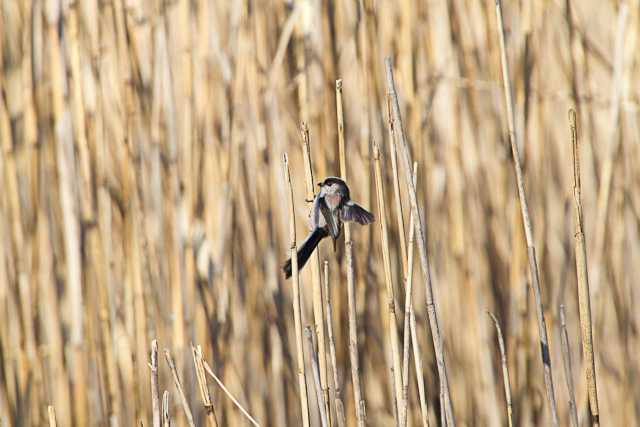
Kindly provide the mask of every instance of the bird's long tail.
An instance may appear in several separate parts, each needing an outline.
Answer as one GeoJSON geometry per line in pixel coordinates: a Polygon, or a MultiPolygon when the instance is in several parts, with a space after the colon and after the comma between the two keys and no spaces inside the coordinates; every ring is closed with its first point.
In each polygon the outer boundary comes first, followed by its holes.
{"type": "MultiPolygon", "coordinates": [[[[298,270],[302,269],[321,240],[325,237],[329,235],[328,231],[324,228],[315,228],[308,236],[298,249],[297,254],[297,258],[298,270]]],[[[289,258],[282,267],[287,279],[291,277],[292,273],[292,267],[291,258],[289,258]]]]}

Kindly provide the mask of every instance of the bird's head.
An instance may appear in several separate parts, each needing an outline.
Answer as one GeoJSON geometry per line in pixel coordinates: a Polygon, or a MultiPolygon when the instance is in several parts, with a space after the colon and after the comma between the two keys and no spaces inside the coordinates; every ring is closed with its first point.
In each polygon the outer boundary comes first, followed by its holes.
{"type": "Polygon", "coordinates": [[[333,176],[329,176],[322,181],[317,183],[318,186],[321,187],[336,184],[338,184],[342,186],[347,186],[345,181],[342,179],[338,177],[333,176]]]}

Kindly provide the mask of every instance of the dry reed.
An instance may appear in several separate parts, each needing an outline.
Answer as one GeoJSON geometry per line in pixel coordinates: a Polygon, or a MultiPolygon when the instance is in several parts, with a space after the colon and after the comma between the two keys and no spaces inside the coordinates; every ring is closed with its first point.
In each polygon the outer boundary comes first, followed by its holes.
{"type": "MultiPolygon", "coordinates": [[[[348,313],[349,335],[349,350],[356,417],[358,422],[358,427],[364,427],[366,420],[366,415],[364,399],[362,395],[359,364],[358,333],[356,310],[355,276],[353,256],[353,242],[351,238],[351,223],[344,223],[344,234],[346,262],[347,280],[348,313]]],[[[337,117],[339,158],[340,166],[340,176],[347,181],[346,151],[344,133],[344,123],[342,97],[342,80],[337,80],[335,85],[337,117]]]]}
{"type": "Polygon", "coordinates": [[[506,50],[505,33],[501,0],[496,0],[496,14],[498,25],[498,35],[500,46],[504,97],[507,114],[508,132],[519,200],[529,259],[530,276],[531,286],[534,294],[540,344],[541,356],[543,367],[546,392],[553,426],[558,426],[559,424],[551,364],[551,359],[547,329],[542,299],[537,258],[533,236],[533,232],[525,190],[525,185],[516,135],[514,109],[508,61],[506,50]]]}
{"type": "Polygon", "coordinates": [[[504,388],[505,398],[507,409],[507,418],[509,427],[513,427],[513,409],[511,393],[510,377],[509,372],[502,329],[497,319],[493,313],[488,312],[495,325],[499,347],[504,388]]]}
{"type": "Polygon", "coordinates": [[[569,417],[572,427],[578,427],[577,405],[576,404],[571,359],[571,355],[568,332],[567,331],[564,305],[560,304],[561,337],[561,347],[564,371],[569,403],[569,417]]]}
{"type": "Polygon", "coordinates": [[[297,256],[297,251],[294,202],[293,190],[288,161],[288,157],[285,153],[284,158],[285,183],[286,181],[289,195],[290,235],[290,254],[292,274],[291,279],[293,293],[293,305],[297,359],[297,373],[299,388],[302,423],[303,427],[309,427],[309,406],[307,394],[304,354],[304,348],[302,340],[302,324],[301,305],[299,275],[297,256]]]}
{"type": "Polygon", "coordinates": [[[442,412],[446,414],[446,424],[455,427],[455,421],[444,354],[443,338],[441,334],[435,301],[433,295],[431,276],[431,269],[427,251],[426,236],[419,209],[416,190],[412,179],[410,154],[400,111],[399,103],[393,73],[391,60],[388,56],[385,60],[385,65],[388,95],[392,109],[393,125],[398,131],[398,137],[400,141],[406,181],[406,185],[408,189],[412,212],[416,221],[415,225],[418,238],[418,245],[425,290],[426,303],[434,349],[436,355],[438,372],[444,409],[442,412]]]}
{"type": "Polygon", "coordinates": [[[574,188],[575,242],[576,272],[577,276],[579,313],[581,332],[583,355],[586,362],[585,373],[587,384],[591,422],[599,426],[599,410],[594,352],[593,347],[593,336],[591,310],[591,301],[588,275],[585,238],[583,228],[583,218],[581,196],[580,159],[580,146],[578,136],[576,114],[574,110],[569,110],[570,135],[573,154],[574,188]]]}
{"type": "MultiPolygon", "coordinates": [[[[374,160],[376,187],[377,191],[379,218],[382,240],[382,250],[385,275],[386,293],[386,299],[381,299],[384,305],[381,304],[381,313],[384,312],[385,306],[388,311],[388,330],[391,353],[391,358],[395,395],[394,398],[394,404],[399,417],[403,400],[402,367],[400,357],[400,350],[398,340],[398,330],[394,289],[391,276],[391,265],[386,214],[387,210],[382,181],[382,174],[380,162],[380,154],[378,145],[374,142],[373,152],[374,160]]],[[[402,419],[396,418],[396,424],[401,425],[402,419]]]]}
{"type": "MultiPolygon", "coordinates": [[[[617,2],[575,1],[509,3],[503,11],[514,129],[532,228],[525,230],[505,129],[500,43],[493,2],[396,1],[318,2],[174,0],[4,1],[0,1],[0,272],[0,425],[48,425],[51,405],[58,425],[188,425],[180,398],[174,391],[172,370],[163,362],[153,369],[153,341],[170,352],[195,425],[294,425],[302,423],[296,332],[312,324],[328,423],[341,426],[392,425],[394,413],[407,426],[435,424],[508,425],[498,363],[487,350],[495,337],[483,313],[490,309],[501,321],[513,391],[513,424],[528,427],[551,421],[540,349],[539,314],[545,317],[551,365],[560,376],[562,325],[555,307],[565,303],[568,345],[583,350],[570,354],[579,419],[633,426],[638,418],[638,356],[640,315],[635,280],[640,274],[640,187],[638,140],[638,0],[617,2]],[[313,261],[299,273],[300,292],[282,276],[280,265],[290,255],[290,218],[295,216],[297,237],[306,233],[307,171],[316,181],[333,174],[346,178],[354,199],[380,219],[378,189],[386,201],[388,261],[384,262],[381,227],[345,226],[345,247],[320,243],[317,256],[330,262],[331,279],[323,288],[313,261]],[[397,307],[403,306],[401,388],[396,386],[397,368],[390,376],[390,332],[385,283],[390,275],[397,307]],[[396,102],[389,103],[384,55],[393,57],[396,102]],[[290,192],[282,172],[282,155],[289,152],[295,209],[289,213],[290,192]],[[576,109],[576,148],[568,145],[565,115],[568,108],[576,109]],[[412,284],[412,234],[418,245],[422,286],[412,284]],[[567,165],[580,148],[580,198],[569,190],[577,174],[567,165]],[[380,142],[381,185],[376,185],[372,140],[380,142]],[[300,122],[307,122],[311,141],[305,154],[300,145],[300,122]],[[410,186],[412,160],[420,163],[420,178],[410,186]],[[299,329],[290,310],[299,298],[299,329]],[[526,262],[533,241],[537,267],[526,262]],[[586,303],[591,303],[591,326],[587,326],[586,303]]],[[[565,387],[557,387],[557,422],[569,425],[573,412],[565,387]]],[[[311,404],[309,425],[321,425],[313,384],[305,382],[311,404]]]]}
{"type": "Polygon", "coordinates": [[[334,336],[333,331],[333,321],[332,308],[329,284],[329,263],[325,260],[323,264],[323,279],[326,314],[327,330],[327,338],[329,342],[330,356],[331,366],[333,374],[333,387],[329,386],[330,392],[332,392],[335,406],[334,412],[339,427],[344,427],[346,422],[345,420],[344,405],[341,396],[341,388],[338,376],[338,369],[334,336]]]}

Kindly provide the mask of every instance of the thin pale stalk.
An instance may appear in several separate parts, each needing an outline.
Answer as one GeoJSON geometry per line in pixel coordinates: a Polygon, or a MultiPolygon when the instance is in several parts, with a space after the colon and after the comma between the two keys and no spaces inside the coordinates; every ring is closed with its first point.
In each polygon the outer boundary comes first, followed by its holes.
{"type": "Polygon", "coordinates": [[[488,312],[494,323],[496,328],[501,360],[501,364],[503,376],[505,399],[507,407],[508,426],[513,427],[513,410],[511,392],[510,383],[510,379],[506,354],[504,340],[501,327],[497,319],[493,313],[488,312]]]}
{"type": "Polygon", "coordinates": [[[284,158],[285,181],[287,185],[289,194],[290,239],[291,243],[290,250],[292,269],[292,280],[294,320],[296,341],[297,359],[297,373],[299,386],[302,423],[304,427],[309,427],[310,423],[309,418],[309,410],[305,375],[304,354],[302,335],[301,305],[300,296],[299,273],[297,259],[297,253],[294,204],[293,191],[288,162],[288,157],[285,153],[284,158]]]}
{"type": "Polygon", "coordinates": [[[573,380],[571,357],[569,338],[566,325],[566,320],[564,306],[562,303],[560,306],[561,334],[561,346],[565,379],[569,400],[569,414],[572,427],[578,427],[579,423],[578,422],[577,409],[575,397],[575,392],[573,380]]]}
{"type": "Polygon", "coordinates": [[[153,339],[151,345],[151,362],[149,366],[150,370],[151,389],[152,409],[152,423],[153,427],[161,427],[161,412],[159,396],[158,373],[158,351],[157,340],[153,339]]]}
{"type": "Polygon", "coordinates": [[[55,410],[53,406],[49,405],[48,408],[48,413],[49,427],[57,427],[57,424],[55,410]]]}
{"type": "Polygon", "coordinates": [[[195,425],[191,411],[187,400],[185,395],[172,357],[169,351],[165,349],[165,357],[168,364],[172,373],[173,378],[176,390],[180,398],[183,409],[188,422],[190,427],[195,427],[195,425]]]}
{"type": "MultiPolygon", "coordinates": [[[[349,350],[356,416],[359,427],[363,427],[366,422],[365,402],[362,395],[361,384],[359,369],[359,355],[357,335],[356,299],[355,278],[353,255],[353,244],[350,231],[350,222],[344,223],[345,243],[345,255],[347,267],[347,285],[348,307],[349,339],[349,350]]],[[[338,128],[338,134],[340,165],[340,174],[343,179],[347,181],[346,155],[346,151],[344,135],[344,123],[342,99],[342,80],[336,80],[336,101],[338,128]]]]}
{"type": "MultiPolygon", "coordinates": [[[[415,230],[413,213],[411,211],[409,223],[409,234],[406,277],[405,304],[404,334],[403,341],[403,406],[401,414],[401,424],[403,426],[407,424],[407,419],[409,380],[409,347],[413,348],[415,364],[416,376],[418,387],[421,412],[421,417],[423,426],[429,426],[428,415],[428,410],[424,385],[421,353],[417,337],[415,315],[413,308],[412,296],[414,248],[415,230]],[[404,417],[404,425],[402,422],[403,415],[404,417]]],[[[413,180],[414,186],[417,185],[417,162],[413,163],[413,180]]]]}
{"type": "Polygon", "coordinates": [[[258,423],[240,403],[230,392],[222,382],[213,372],[206,361],[203,361],[204,368],[207,373],[215,380],[218,385],[223,391],[230,399],[239,409],[248,420],[256,427],[261,427],[258,423]]]}
{"type": "MultiPolygon", "coordinates": [[[[322,289],[320,275],[320,262],[319,251],[316,250],[311,257],[312,279],[312,293],[314,317],[315,329],[317,339],[321,386],[323,391],[323,402],[326,412],[330,414],[327,372],[326,349],[326,344],[324,326],[324,318],[322,289]]],[[[302,141],[303,155],[305,167],[305,178],[307,194],[307,200],[313,200],[315,196],[314,192],[313,171],[310,152],[310,148],[309,131],[307,125],[303,123],[302,128],[302,141]]]]}
{"type": "Polygon", "coordinates": [[[170,427],[171,423],[169,411],[169,393],[166,389],[163,393],[162,408],[162,423],[163,427],[170,427]]]}
{"type": "Polygon", "coordinates": [[[205,411],[208,427],[218,427],[219,424],[217,418],[214,406],[211,400],[203,364],[202,354],[202,350],[199,345],[196,347],[192,345],[192,352],[196,373],[196,377],[198,382],[199,388],[205,411]]]}
{"type": "Polygon", "coordinates": [[[432,336],[438,371],[442,388],[444,409],[449,427],[455,427],[455,418],[449,388],[449,383],[444,353],[443,338],[440,329],[435,300],[433,294],[430,266],[427,247],[425,230],[423,225],[417,200],[417,193],[412,181],[411,162],[409,150],[401,115],[393,73],[391,59],[387,56],[385,63],[388,92],[391,102],[392,111],[398,132],[397,136],[400,142],[405,174],[405,179],[408,190],[412,212],[416,220],[416,230],[418,237],[418,245],[421,266],[425,288],[425,295],[427,311],[432,336]]]}
{"type": "Polygon", "coordinates": [[[333,373],[334,389],[334,399],[336,419],[339,427],[344,427],[346,422],[344,412],[344,406],[341,397],[341,391],[338,376],[335,342],[333,332],[333,327],[332,308],[329,287],[329,263],[325,259],[323,266],[324,273],[323,278],[326,314],[327,331],[327,335],[329,343],[330,353],[330,360],[333,373]]]}
{"type": "MultiPolygon", "coordinates": [[[[413,348],[414,362],[420,402],[421,412],[421,416],[423,427],[429,427],[428,408],[426,394],[424,383],[421,349],[417,336],[417,330],[414,310],[412,301],[409,302],[409,315],[411,339],[411,347],[413,348]]],[[[413,273],[415,230],[415,219],[411,211],[409,226],[408,255],[407,291],[410,299],[412,294],[413,273]]],[[[403,371],[405,391],[405,400],[408,400],[408,370],[403,364],[403,368],[407,372],[403,371]]],[[[417,172],[418,164],[414,161],[413,168],[413,180],[415,186],[417,183],[417,172]]],[[[404,363],[408,363],[408,356],[404,363]]]]}
{"type": "Polygon", "coordinates": [[[539,279],[539,273],[533,236],[533,231],[526,197],[524,179],[519,154],[515,130],[515,119],[508,62],[505,43],[505,36],[501,0],[496,0],[496,14],[498,26],[498,32],[500,47],[504,95],[507,112],[507,118],[510,142],[522,217],[528,251],[531,285],[534,294],[541,349],[541,356],[543,364],[545,387],[553,426],[558,426],[559,422],[554,388],[549,345],[540,284],[539,279]]]}
{"type": "Polygon", "coordinates": [[[306,338],[310,349],[311,361],[312,368],[317,400],[318,405],[318,409],[320,414],[321,423],[322,427],[328,427],[327,414],[322,403],[322,397],[323,393],[320,381],[319,368],[318,363],[317,356],[314,350],[312,330],[309,326],[306,326],[304,332],[306,338]]]}
{"type": "Polygon", "coordinates": [[[599,411],[593,340],[590,293],[585,238],[583,227],[583,218],[581,196],[580,157],[580,146],[577,131],[576,111],[569,110],[570,133],[573,151],[574,191],[575,233],[575,250],[578,291],[579,312],[581,328],[583,357],[585,361],[585,374],[587,382],[591,420],[594,425],[599,425],[599,411]]]}
{"type": "MultiPolygon", "coordinates": [[[[402,392],[403,388],[402,377],[402,369],[400,359],[400,353],[397,332],[398,330],[397,323],[395,302],[391,271],[391,266],[387,224],[386,217],[386,204],[382,182],[379,147],[374,143],[373,153],[374,157],[376,187],[377,191],[380,221],[384,271],[387,296],[387,306],[389,313],[389,337],[392,356],[394,389],[395,393],[395,406],[399,416],[401,402],[403,401],[402,392]]],[[[400,424],[400,419],[396,419],[396,423],[400,424]]]]}
{"type": "Polygon", "coordinates": [[[407,418],[408,396],[408,374],[410,334],[410,309],[411,299],[410,295],[411,291],[407,286],[408,282],[408,265],[407,252],[405,238],[405,231],[400,189],[399,176],[397,164],[397,154],[394,121],[391,111],[390,100],[388,96],[387,99],[389,140],[389,146],[392,169],[392,179],[394,191],[394,197],[400,244],[400,251],[403,275],[403,280],[405,284],[405,310],[403,336],[402,391],[402,397],[399,403],[399,418],[400,426],[406,426],[407,418]]]}

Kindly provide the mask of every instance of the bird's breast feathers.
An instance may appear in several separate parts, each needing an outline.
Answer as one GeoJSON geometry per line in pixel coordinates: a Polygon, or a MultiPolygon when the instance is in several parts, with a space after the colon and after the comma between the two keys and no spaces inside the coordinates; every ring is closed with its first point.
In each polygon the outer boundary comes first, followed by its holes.
{"type": "Polygon", "coordinates": [[[330,209],[335,209],[339,206],[341,199],[341,195],[337,194],[327,194],[329,195],[325,195],[325,202],[330,209]]]}

